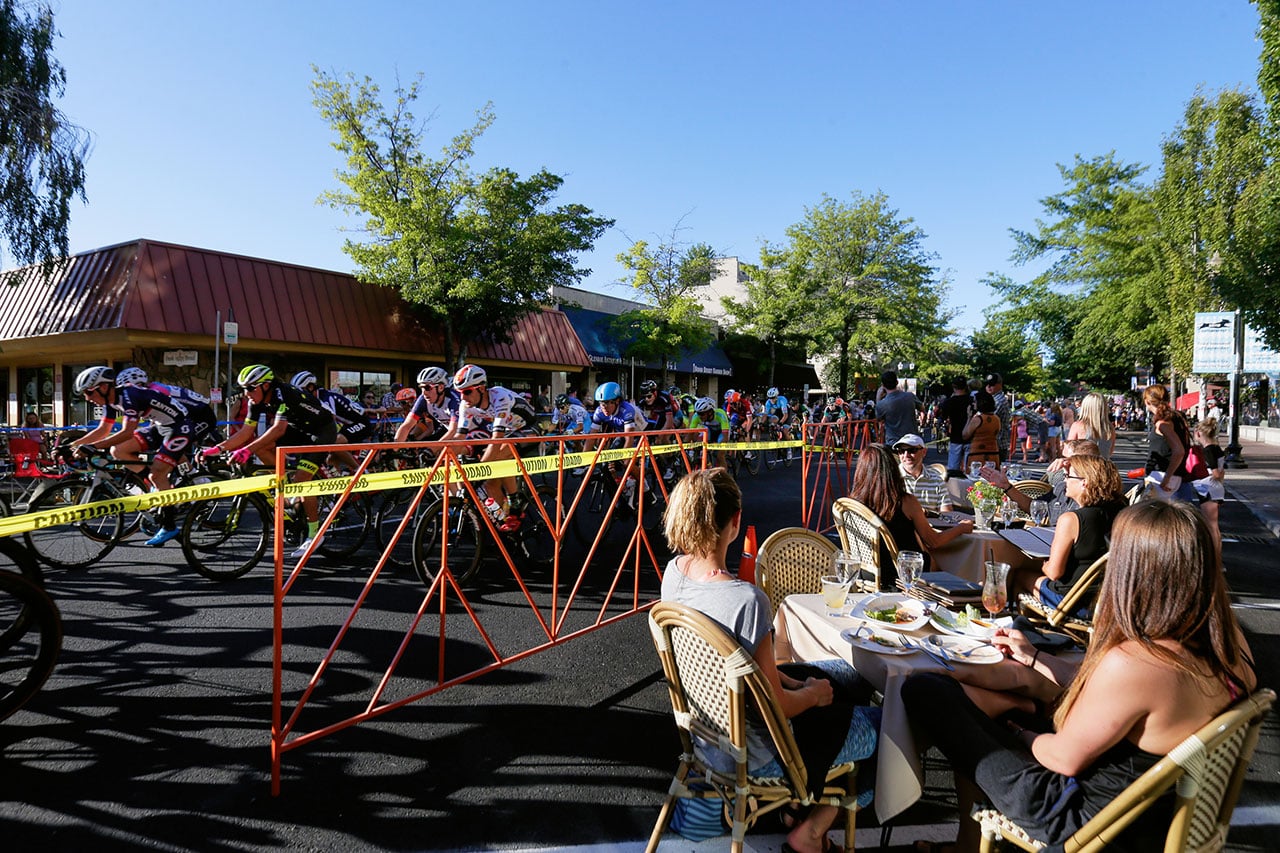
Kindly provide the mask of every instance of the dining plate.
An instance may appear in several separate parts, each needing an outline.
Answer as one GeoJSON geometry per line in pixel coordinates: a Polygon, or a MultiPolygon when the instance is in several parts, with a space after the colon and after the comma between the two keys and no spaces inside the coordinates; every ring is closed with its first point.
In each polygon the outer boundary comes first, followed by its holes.
{"type": "Polygon", "coordinates": [[[1004,655],[998,648],[985,642],[970,638],[947,635],[930,635],[925,642],[944,651],[949,660],[954,663],[981,664],[995,664],[1004,660],[1004,655]]]}
{"type": "Polygon", "coordinates": [[[931,610],[924,602],[904,594],[889,593],[869,597],[856,604],[850,613],[851,617],[864,620],[877,627],[900,631],[913,631],[925,626],[929,621],[931,610]],[[886,611],[895,608],[898,613],[910,617],[909,621],[891,622],[873,617],[868,613],[878,611],[886,611]]]}
{"type": "Polygon", "coordinates": [[[910,654],[916,650],[903,645],[903,639],[899,634],[883,633],[877,633],[867,636],[867,626],[861,626],[861,629],[850,628],[842,631],[841,636],[853,646],[874,653],[888,655],[903,655],[910,654]],[[862,636],[857,635],[859,630],[863,631],[862,636]]]}
{"type": "Polygon", "coordinates": [[[930,623],[945,634],[964,637],[987,638],[993,635],[996,625],[981,617],[967,623],[961,623],[957,618],[957,614],[949,609],[939,606],[933,612],[930,618],[930,623]]]}

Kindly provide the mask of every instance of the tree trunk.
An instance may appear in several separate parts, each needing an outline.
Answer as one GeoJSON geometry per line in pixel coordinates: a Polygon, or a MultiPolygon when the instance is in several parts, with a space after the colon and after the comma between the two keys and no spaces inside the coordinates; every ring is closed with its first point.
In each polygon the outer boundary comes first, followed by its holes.
{"type": "Polygon", "coordinates": [[[849,340],[851,332],[847,326],[842,329],[842,334],[840,344],[840,396],[847,400],[848,396],[849,352],[849,340]]]}
{"type": "Polygon", "coordinates": [[[769,342],[770,361],[768,386],[772,388],[775,384],[776,360],[776,338],[770,337],[769,342]]]}

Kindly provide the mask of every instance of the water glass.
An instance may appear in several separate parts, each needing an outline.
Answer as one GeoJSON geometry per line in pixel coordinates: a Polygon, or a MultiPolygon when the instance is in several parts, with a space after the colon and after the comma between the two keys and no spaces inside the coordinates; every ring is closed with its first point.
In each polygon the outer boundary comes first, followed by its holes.
{"type": "Polygon", "coordinates": [[[827,616],[840,616],[844,615],[845,602],[851,581],[836,575],[823,575],[822,580],[822,594],[827,616]]]}
{"type": "Polygon", "coordinates": [[[1065,504],[1061,501],[1056,499],[1049,505],[1049,522],[1050,526],[1056,526],[1061,516],[1066,510],[1065,504]]]}
{"type": "Polygon", "coordinates": [[[1023,472],[1021,466],[1017,464],[1011,463],[1007,465],[1007,477],[1012,483],[1022,479],[1023,472]]]}
{"type": "Polygon", "coordinates": [[[839,550],[834,553],[832,561],[832,569],[830,573],[838,577],[852,582],[856,581],[859,573],[860,563],[854,553],[849,551],[839,550]]]}
{"type": "Polygon", "coordinates": [[[923,568],[923,554],[915,551],[901,551],[898,555],[896,564],[899,578],[905,589],[910,590],[913,586],[923,568]]]}
{"type": "Polygon", "coordinates": [[[980,478],[980,474],[982,466],[982,463],[978,462],[971,462],[969,465],[969,479],[976,481],[980,478]]]}
{"type": "Polygon", "coordinates": [[[1032,501],[1030,507],[1030,516],[1033,523],[1037,526],[1045,526],[1049,519],[1050,514],[1049,505],[1046,501],[1037,499],[1032,501]]]}
{"type": "Polygon", "coordinates": [[[1016,517],[1017,511],[1017,504],[1011,499],[1007,497],[1002,502],[1000,510],[1001,519],[1005,528],[1009,528],[1016,517]]]}

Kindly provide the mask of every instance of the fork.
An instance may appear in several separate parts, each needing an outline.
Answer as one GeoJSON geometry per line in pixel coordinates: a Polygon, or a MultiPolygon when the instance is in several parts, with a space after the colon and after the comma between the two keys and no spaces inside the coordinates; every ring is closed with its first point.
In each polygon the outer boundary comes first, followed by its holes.
{"type": "Polygon", "coordinates": [[[931,650],[921,641],[902,635],[901,640],[904,647],[922,652],[949,671],[954,671],[954,668],[946,656],[948,654],[945,649],[941,649],[942,654],[940,655],[931,650]]]}

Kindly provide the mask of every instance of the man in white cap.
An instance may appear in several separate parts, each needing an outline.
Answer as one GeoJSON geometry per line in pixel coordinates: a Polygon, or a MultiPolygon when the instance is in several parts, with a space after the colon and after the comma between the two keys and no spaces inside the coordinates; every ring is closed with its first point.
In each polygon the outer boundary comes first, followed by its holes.
{"type": "Polygon", "coordinates": [[[918,434],[910,433],[900,437],[892,446],[892,450],[899,460],[899,468],[908,491],[915,495],[925,509],[934,510],[940,509],[944,497],[948,494],[944,480],[935,469],[925,467],[924,461],[927,449],[925,442],[918,434]]]}

